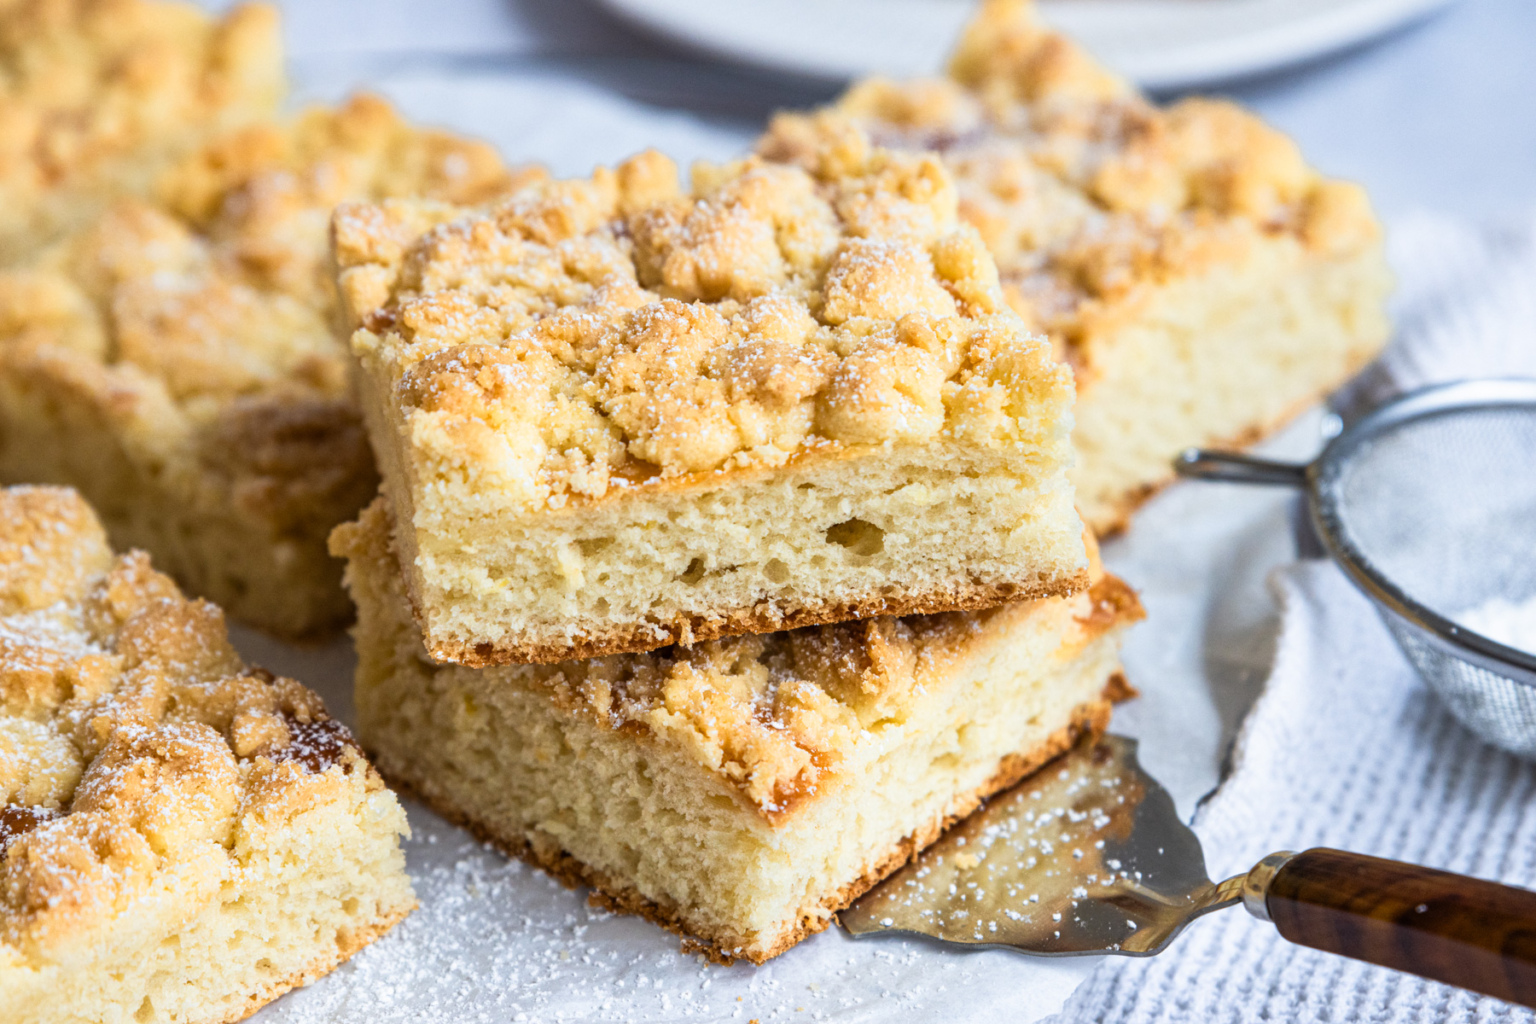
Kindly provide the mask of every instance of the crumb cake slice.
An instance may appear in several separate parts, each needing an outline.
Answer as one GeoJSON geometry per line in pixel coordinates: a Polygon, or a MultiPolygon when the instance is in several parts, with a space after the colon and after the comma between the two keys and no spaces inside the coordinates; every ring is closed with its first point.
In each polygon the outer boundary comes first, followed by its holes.
{"type": "Polygon", "coordinates": [[[982,608],[1007,600],[1070,593],[1085,585],[1085,554],[1065,470],[1070,457],[1072,374],[1007,308],[980,238],[957,221],[954,188],[937,160],[869,152],[829,177],[755,160],[696,168],[685,191],[671,162],[652,152],[589,179],[549,183],[480,210],[417,202],[342,206],[333,227],[343,298],[356,324],[357,390],[394,517],[412,603],[433,657],[468,664],[550,662],[875,615],[982,608]]]}
{"type": "Polygon", "coordinates": [[[269,122],[233,131],[196,150],[161,176],[153,200],[121,200],[96,221],[20,267],[0,272],[0,481],[74,485],[94,504],[116,546],[143,548],[190,592],[216,601],[232,616],[283,635],[301,637],[339,628],[352,613],[340,583],[340,565],[326,554],[325,539],[332,527],[354,517],[378,489],[372,456],[347,385],[345,346],[335,333],[337,307],[328,240],[330,210],[341,200],[423,194],[467,203],[499,195],[539,172],[510,172],[487,145],[405,124],[384,101],[363,95],[335,109],[312,109],[288,123],[269,122]]]}
{"type": "Polygon", "coordinates": [[[91,221],[113,198],[149,192],[157,173],[211,134],[273,114],[284,90],[278,18],[271,6],[244,4],[215,19],[191,3],[157,0],[0,0],[0,266],[24,259],[54,237],[91,221]]]}
{"type": "Polygon", "coordinates": [[[1389,333],[1384,304],[1391,285],[1379,229],[1362,189],[1312,171],[1289,139],[1232,103],[1193,97],[1160,109],[1037,20],[1024,0],[988,0],[954,54],[948,80],[865,81],[824,112],[779,115],[758,147],[765,155],[823,169],[858,161],[869,146],[938,151],[958,184],[961,215],[979,230],[997,261],[1008,300],[1032,328],[1047,333],[1075,370],[1078,392],[1073,480],[1083,517],[1099,532],[1122,528],[1135,505],[1172,477],[1171,459],[1187,445],[1238,445],[1256,440],[1345,380],[1378,353],[1389,333]]]}
{"type": "Polygon", "coordinates": [[[1130,694],[1117,660],[1123,627],[1142,616],[1135,594],[1095,566],[1093,587],[1071,597],[1012,603],[989,611],[866,620],[553,665],[471,667],[433,664],[425,655],[391,545],[386,506],[381,500],[332,536],[335,549],[348,558],[348,584],[358,605],[356,705],[359,737],[390,781],[408,785],[442,813],[514,855],[524,856],[571,884],[591,885],[595,902],[640,914],[681,933],[717,960],[765,961],[828,925],[831,916],[939,836],[945,826],[1069,747],[1076,737],[1105,729],[1112,701],[1130,694]]]}
{"type": "Polygon", "coordinates": [[[343,728],[304,686],[243,664],[227,641],[222,615],[214,605],[188,599],[139,552],[114,557],[90,508],[68,489],[19,487],[0,491],[0,1019],[9,1024],[68,1024],[109,1021],[209,1024],[240,1019],[287,990],[315,980],[389,929],[416,905],[398,839],[408,831],[403,810],[343,728]]]}

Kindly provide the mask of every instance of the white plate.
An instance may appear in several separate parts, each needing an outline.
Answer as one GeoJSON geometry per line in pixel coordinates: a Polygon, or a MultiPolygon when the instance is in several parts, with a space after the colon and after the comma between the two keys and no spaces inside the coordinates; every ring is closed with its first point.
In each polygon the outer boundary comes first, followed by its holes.
{"type": "MultiPolygon", "coordinates": [[[[1453,2],[1449,0],[1041,0],[1041,15],[1118,71],[1150,89],[1183,88],[1279,68],[1363,42],[1453,2]]],[[[694,47],[736,60],[822,77],[851,78],[875,73],[902,76],[936,73],[975,6],[967,0],[601,0],[610,9],[636,23],[694,47]]]]}

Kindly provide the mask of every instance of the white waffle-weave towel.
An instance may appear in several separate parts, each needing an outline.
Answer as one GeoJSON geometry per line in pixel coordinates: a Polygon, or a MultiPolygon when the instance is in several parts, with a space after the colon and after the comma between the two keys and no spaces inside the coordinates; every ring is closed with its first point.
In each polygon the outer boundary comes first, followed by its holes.
{"type": "MultiPolygon", "coordinates": [[[[1236,744],[1231,775],[1195,816],[1214,878],[1244,871],[1269,851],[1325,845],[1419,863],[1536,888],[1536,767],[1483,745],[1440,707],[1394,645],[1371,606],[1330,562],[1304,562],[1278,571],[1271,582],[1282,609],[1282,629],[1272,673],[1236,744]]],[[[1107,960],[1067,1003],[1062,1020],[1148,1024],[1203,1022],[1479,1022],[1536,1020],[1533,1012],[1431,982],[1288,944],[1269,926],[1234,908],[1198,922],[1163,955],[1142,961],[1107,960]]],[[[1389,249],[1400,283],[1395,344],[1350,394],[1350,405],[1359,406],[1426,383],[1476,376],[1536,376],[1536,219],[1536,215],[1483,230],[1428,215],[1407,219],[1392,233],[1389,249]]]]}

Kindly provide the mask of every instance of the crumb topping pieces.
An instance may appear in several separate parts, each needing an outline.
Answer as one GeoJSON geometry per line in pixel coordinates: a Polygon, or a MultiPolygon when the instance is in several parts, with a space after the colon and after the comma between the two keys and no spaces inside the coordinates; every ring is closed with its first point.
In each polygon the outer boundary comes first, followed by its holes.
{"type": "Polygon", "coordinates": [[[289,393],[339,400],[346,396],[345,350],[331,333],[336,301],[327,245],[329,211],[341,200],[420,193],[468,203],[498,195],[540,172],[510,173],[487,145],[408,127],[383,100],[361,95],[338,109],[310,109],[289,126],[262,124],[228,134],[187,157],[162,177],[157,202],[122,201],[96,224],[45,254],[29,269],[0,273],[0,344],[10,359],[67,359],[108,368],[119,389],[157,392],[199,421],[241,397],[289,393]]]}
{"type": "Polygon", "coordinates": [[[47,251],[27,268],[0,270],[0,363],[8,372],[103,418],[144,473],[181,475],[182,492],[213,495],[260,519],[282,538],[317,537],[367,501],[378,487],[371,452],[346,382],[347,351],[334,332],[336,296],[328,249],[329,211],[343,199],[424,193],[467,203],[503,194],[543,172],[507,170],[488,145],[410,126],[380,99],[362,95],[335,109],[312,109],[285,125],[266,123],[226,134],[183,159],[162,178],[157,201],[123,200],[91,226],[47,251]]]}
{"type": "Polygon", "coordinates": [[[650,152],[587,180],[543,183],[481,211],[416,202],[342,206],[332,227],[344,301],[355,325],[354,350],[393,384],[412,447],[440,474],[461,479],[477,475],[526,503],[604,496],[612,486],[757,464],[776,464],[816,446],[924,442],[950,430],[1000,443],[1036,441],[1009,412],[1025,397],[1068,401],[1069,377],[1005,309],[994,266],[975,232],[959,224],[952,182],[936,160],[871,151],[828,174],[755,160],[695,170],[691,190],[683,191],[671,161],[650,152]]]}
{"type": "Polygon", "coordinates": [[[1010,302],[1028,324],[1070,347],[1086,316],[1144,286],[1226,257],[1256,234],[1290,234],[1309,250],[1325,255],[1350,253],[1375,242],[1380,232],[1361,189],[1322,178],[1307,166],[1293,141],[1234,104],[1195,97],[1159,109],[1067,40],[1041,25],[1025,0],[987,0],[955,51],[948,79],[898,83],[878,78],[859,83],[831,108],[811,114],[779,114],[758,147],[766,156],[823,170],[858,159],[872,146],[939,151],[956,182],[960,215],[978,230],[997,259],[1010,302]]]}
{"type": "Polygon", "coordinates": [[[824,774],[835,771],[862,731],[900,724],[909,712],[922,678],[939,670],[966,636],[978,632],[984,616],[956,614],[902,619],[882,618],[676,647],[643,655],[620,655],[548,666],[520,666],[517,671],[534,675],[553,689],[556,701],[591,712],[611,728],[641,727],[675,744],[740,788],[744,795],[769,817],[789,810],[797,797],[813,792],[824,774]]]}
{"type": "MultiPolygon", "coordinates": [[[[760,811],[771,818],[789,812],[798,799],[814,793],[825,778],[839,769],[848,752],[887,729],[901,730],[928,682],[952,671],[969,639],[981,634],[992,615],[1021,613],[1017,607],[995,611],[874,619],[708,642],[692,647],[519,669],[540,676],[564,703],[589,710],[613,728],[641,726],[674,744],[733,783],[760,811]]],[[[1101,577],[1093,590],[1060,602],[1065,644],[1084,643],[1108,629],[1141,616],[1135,594],[1112,577],[1101,577]]]]}
{"type": "Polygon", "coordinates": [[[141,0],[0,0],[0,199],[10,216],[48,189],[91,179],[103,163],[150,150],[156,154],[220,123],[268,113],[283,91],[277,13],[267,5],[239,5],[217,22],[190,6],[141,0]]]}
{"type": "Polygon", "coordinates": [[[187,884],[215,884],[239,866],[243,846],[263,821],[280,821],[343,784],[343,777],[364,765],[345,729],[327,716],[318,698],[294,681],[244,666],[227,641],[221,612],[207,602],[189,601],[139,553],[113,557],[95,516],[79,497],[67,489],[18,487],[0,491],[0,941],[25,947],[104,922],[168,871],[187,884]]]}

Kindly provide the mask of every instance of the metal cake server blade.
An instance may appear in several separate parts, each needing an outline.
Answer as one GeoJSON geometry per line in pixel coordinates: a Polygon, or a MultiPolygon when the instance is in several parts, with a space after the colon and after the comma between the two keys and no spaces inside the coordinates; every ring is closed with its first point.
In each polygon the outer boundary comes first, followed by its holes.
{"type": "Polygon", "coordinates": [[[843,928],[856,937],[897,934],[918,935],[972,947],[1003,947],[1038,956],[1116,954],[1143,956],[1161,953],[1187,924],[1204,914],[1240,903],[1293,942],[1421,975],[1529,1006],[1536,1005],[1536,892],[1383,859],[1325,849],[1271,854],[1247,873],[1216,883],[1208,877],[1199,840],[1180,818],[1168,792],[1137,763],[1135,740],[1110,735],[1080,746],[984,806],[838,916],[843,928]]]}
{"type": "Polygon", "coordinates": [[[1011,947],[1037,955],[1054,956],[1105,953],[1148,955],[1161,951],[1191,919],[1241,900],[1242,877],[1215,886],[1208,877],[1199,840],[1179,817],[1169,793],[1138,766],[1135,740],[1107,735],[1094,745],[1077,748],[959,823],[918,858],[839,915],[844,928],[856,936],[890,932],[918,933],[954,943],[1011,947]]]}

